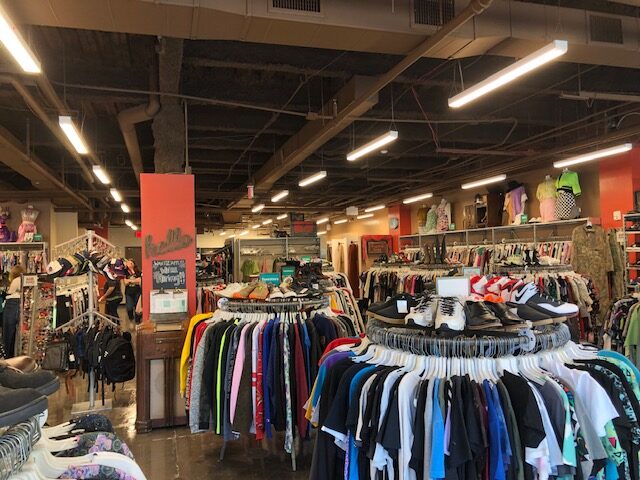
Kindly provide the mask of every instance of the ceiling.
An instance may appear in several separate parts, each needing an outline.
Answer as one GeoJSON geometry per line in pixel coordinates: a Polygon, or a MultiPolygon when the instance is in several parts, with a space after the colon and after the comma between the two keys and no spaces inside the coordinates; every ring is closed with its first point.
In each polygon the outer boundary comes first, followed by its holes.
{"type": "MultiPolygon", "coordinates": [[[[548,165],[565,151],[603,142],[618,132],[630,132],[621,136],[633,140],[640,130],[640,104],[635,101],[562,99],[562,95],[590,91],[639,95],[640,75],[637,58],[631,56],[626,66],[605,65],[601,60],[557,62],[457,112],[447,108],[447,97],[512,63],[513,56],[493,53],[512,39],[492,44],[488,52],[459,58],[421,58],[380,91],[376,102],[266,189],[258,189],[258,200],[267,200],[266,214],[299,211],[310,214],[337,213],[352,205],[360,207],[392,202],[426,190],[441,193],[459,188],[460,183],[494,173],[519,172],[548,165]],[[392,128],[398,130],[400,138],[386,149],[354,162],[346,162],[346,153],[392,128]],[[297,186],[301,177],[326,169],[329,178],[306,188],[297,186]],[[280,207],[269,203],[269,197],[284,188],[291,193],[280,207]]],[[[250,215],[250,202],[245,201],[247,186],[275,153],[310,122],[329,122],[333,113],[325,108],[325,120],[313,117],[357,76],[380,78],[404,57],[396,54],[229,40],[183,40],[179,87],[175,97],[186,104],[189,165],[195,176],[198,226],[211,228],[239,222],[250,215]]],[[[82,127],[83,135],[131,207],[134,220],[139,214],[139,187],[117,118],[119,112],[148,103],[150,89],[156,91],[158,54],[162,55],[163,41],[154,35],[43,25],[35,23],[23,27],[52,87],[82,127]]],[[[59,187],[35,185],[28,173],[0,161],[0,199],[53,198],[59,208],[80,209],[84,222],[102,221],[124,222],[124,215],[108,197],[107,189],[88,182],[78,162],[12,85],[0,79],[0,125],[24,147],[23,153],[46,168],[70,190],[86,200],[84,204],[59,187]]],[[[144,172],[154,172],[154,133],[151,120],[135,126],[144,172]]],[[[54,120],[57,113],[40,85],[24,75],[20,80],[54,120]]],[[[17,70],[4,52],[0,57],[0,70],[14,76],[17,70]]],[[[610,12],[622,15],[637,13],[634,6],[612,4],[610,12]]],[[[595,10],[602,12],[609,2],[593,2],[595,10]]]]}

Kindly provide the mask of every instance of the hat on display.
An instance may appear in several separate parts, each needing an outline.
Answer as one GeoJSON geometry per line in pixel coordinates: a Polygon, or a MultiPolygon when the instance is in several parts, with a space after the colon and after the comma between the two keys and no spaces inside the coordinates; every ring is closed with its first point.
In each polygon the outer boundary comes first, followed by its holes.
{"type": "Polygon", "coordinates": [[[53,277],[57,277],[61,276],[63,268],[59,261],[55,260],[49,263],[47,267],[47,274],[53,277]]]}
{"type": "Polygon", "coordinates": [[[61,256],[58,260],[58,261],[62,267],[62,276],[67,276],[72,274],[71,272],[73,267],[72,263],[66,258],[61,256]]]}

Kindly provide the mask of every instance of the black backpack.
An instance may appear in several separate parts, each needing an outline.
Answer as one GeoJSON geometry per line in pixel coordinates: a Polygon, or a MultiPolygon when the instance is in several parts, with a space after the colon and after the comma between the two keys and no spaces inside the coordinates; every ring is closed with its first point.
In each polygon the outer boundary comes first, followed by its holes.
{"type": "Polygon", "coordinates": [[[119,336],[113,336],[108,342],[102,355],[101,364],[102,375],[108,384],[122,383],[131,380],[135,377],[136,363],[130,333],[126,332],[119,336]]]}

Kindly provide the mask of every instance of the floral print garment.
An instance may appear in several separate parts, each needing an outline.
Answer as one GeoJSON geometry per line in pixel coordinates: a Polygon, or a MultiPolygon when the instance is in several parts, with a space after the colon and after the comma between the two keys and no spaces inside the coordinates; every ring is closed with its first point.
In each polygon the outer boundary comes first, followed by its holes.
{"type": "Polygon", "coordinates": [[[126,443],[113,434],[106,432],[92,432],[83,434],[78,437],[79,442],[77,447],[72,449],[57,453],[56,456],[61,457],[73,457],[82,456],[90,453],[105,452],[109,452],[122,454],[134,460],[133,455],[126,443]]]}
{"type": "Polygon", "coordinates": [[[136,478],[121,470],[111,467],[100,465],[82,465],[80,466],[71,466],[58,478],[63,479],[84,479],[88,480],[92,479],[109,480],[136,480],[136,478]]]}

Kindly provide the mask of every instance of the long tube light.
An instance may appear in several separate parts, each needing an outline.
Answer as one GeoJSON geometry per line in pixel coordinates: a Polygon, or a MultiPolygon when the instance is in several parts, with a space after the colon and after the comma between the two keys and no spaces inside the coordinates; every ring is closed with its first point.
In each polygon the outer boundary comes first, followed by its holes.
{"type": "Polygon", "coordinates": [[[128,219],[126,219],[125,222],[126,225],[130,227],[134,224],[128,219]]]}
{"type": "Polygon", "coordinates": [[[260,203],[262,204],[255,205],[251,210],[252,213],[257,213],[264,209],[265,205],[265,204],[260,203]]]}
{"type": "Polygon", "coordinates": [[[88,154],[89,151],[85,143],[77,129],[74,124],[70,116],[59,116],[59,124],[62,130],[65,134],[76,151],[80,154],[88,154]]]}
{"type": "Polygon", "coordinates": [[[496,176],[476,181],[464,184],[460,187],[463,189],[471,189],[488,184],[500,182],[506,180],[506,174],[496,176]]]}
{"type": "Polygon", "coordinates": [[[339,219],[341,220],[337,220],[333,222],[335,224],[333,225],[343,224],[348,222],[348,219],[339,219]]]}
{"type": "Polygon", "coordinates": [[[275,195],[271,198],[271,201],[275,203],[283,199],[289,195],[289,191],[288,190],[284,190],[275,195]]]}
{"type": "Polygon", "coordinates": [[[459,108],[471,102],[484,95],[505,85],[555,59],[566,53],[568,48],[568,44],[566,40],[554,40],[554,41],[511,65],[497,72],[486,79],[456,95],[448,100],[449,107],[454,108],[459,108]]]}
{"type": "Polygon", "coordinates": [[[326,177],[328,172],[324,171],[320,171],[316,173],[299,181],[298,185],[301,187],[304,187],[316,182],[326,177]]]}
{"type": "Polygon", "coordinates": [[[256,224],[251,227],[251,228],[255,230],[260,228],[261,226],[261,224],[256,224]]]}
{"type": "Polygon", "coordinates": [[[236,234],[234,233],[228,236],[230,237],[227,238],[232,239],[236,237],[236,234]]]}
{"type": "Polygon", "coordinates": [[[378,205],[376,206],[370,207],[365,209],[364,211],[365,213],[369,213],[384,209],[385,207],[385,205],[378,205]]]}
{"type": "Polygon", "coordinates": [[[287,218],[288,216],[288,214],[281,214],[276,217],[277,220],[282,220],[287,218]]]}
{"type": "Polygon", "coordinates": [[[262,225],[268,225],[272,223],[273,223],[273,219],[267,219],[262,222],[262,225]]]}
{"type": "Polygon", "coordinates": [[[364,219],[373,217],[375,215],[372,213],[369,213],[365,214],[359,215],[358,214],[357,219],[364,219]]]}
{"type": "Polygon", "coordinates": [[[615,155],[626,152],[632,149],[633,145],[630,143],[626,143],[620,145],[572,157],[560,161],[554,162],[553,166],[556,168],[561,168],[602,158],[615,155]]]}
{"type": "Polygon", "coordinates": [[[319,231],[317,232],[317,236],[321,236],[326,234],[328,232],[325,230],[323,231],[319,231]]]}
{"type": "Polygon", "coordinates": [[[247,230],[245,230],[241,232],[240,231],[239,236],[244,236],[248,234],[250,232],[247,230]]]}
{"type": "Polygon", "coordinates": [[[318,225],[320,225],[328,222],[329,220],[329,218],[328,217],[324,217],[322,218],[317,220],[316,223],[318,225]]]}
{"type": "Polygon", "coordinates": [[[222,237],[226,235],[227,232],[223,230],[223,231],[220,232],[219,235],[220,236],[222,237]]]}
{"type": "Polygon", "coordinates": [[[94,174],[99,181],[104,184],[107,185],[111,183],[111,179],[110,178],[100,165],[93,165],[92,169],[94,174]]]}
{"type": "Polygon", "coordinates": [[[120,194],[117,189],[113,188],[111,188],[110,191],[110,193],[113,199],[117,202],[122,202],[122,198],[120,194]]]}
{"type": "Polygon", "coordinates": [[[124,213],[129,213],[130,211],[130,207],[125,203],[123,203],[120,205],[122,210],[124,213]]]}
{"type": "Polygon", "coordinates": [[[433,197],[433,193],[428,193],[419,195],[407,198],[403,200],[403,204],[409,204],[414,203],[421,200],[428,199],[433,197]]]}
{"type": "Polygon", "coordinates": [[[135,231],[139,230],[138,229],[138,226],[134,224],[130,225],[130,228],[135,231]]]}
{"type": "Polygon", "coordinates": [[[395,130],[391,130],[386,133],[376,138],[364,145],[350,152],[347,156],[347,161],[353,161],[358,159],[364,156],[373,151],[377,150],[381,147],[394,141],[398,138],[398,132],[395,130]]]}
{"type": "Polygon", "coordinates": [[[35,74],[41,73],[41,65],[29,48],[18,30],[4,10],[0,7],[0,41],[20,66],[24,72],[35,74]]]}

